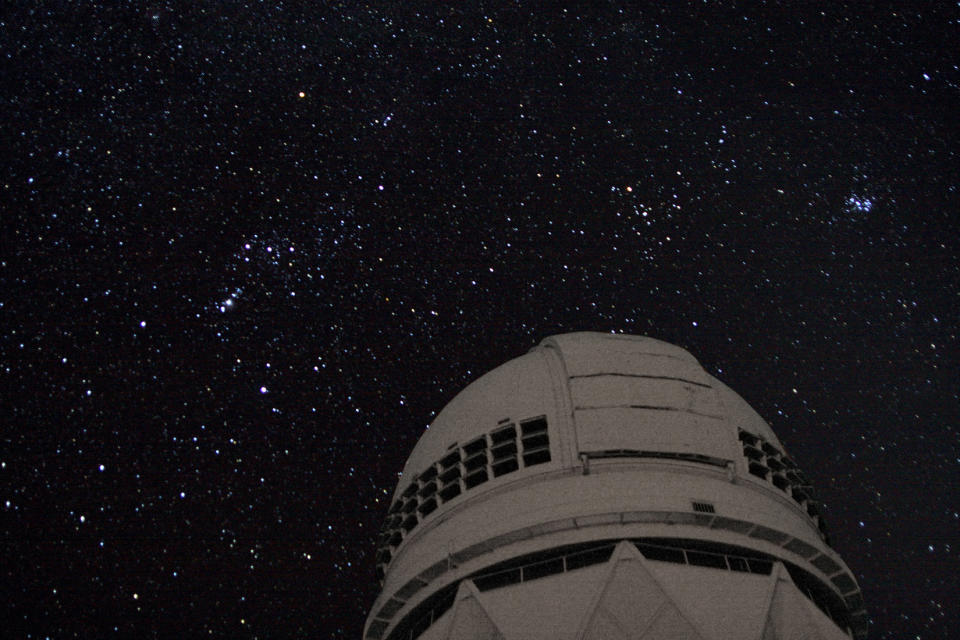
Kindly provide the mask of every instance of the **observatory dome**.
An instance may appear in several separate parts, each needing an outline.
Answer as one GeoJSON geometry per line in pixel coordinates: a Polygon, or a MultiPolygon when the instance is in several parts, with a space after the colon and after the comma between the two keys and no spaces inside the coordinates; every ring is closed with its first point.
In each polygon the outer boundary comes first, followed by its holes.
{"type": "MultiPolygon", "coordinates": [[[[512,588],[534,603],[569,591],[588,574],[573,570],[615,561],[644,563],[646,573],[672,560],[689,568],[681,577],[662,571],[652,580],[673,597],[686,587],[692,600],[704,599],[694,583],[710,583],[707,578],[690,579],[692,566],[723,565],[736,585],[744,573],[789,582],[842,637],[864,637],[866,624],[860,591],[848,568],[830,546],[820,507],[809,483],[767,423],[735,392],[706,372],[687,350],[647,337],[583,332],[548,337],[530,351],[479,377],[449,402],[418,441],[403,470],[378,543],[377,570],[383,589],[366,624],[365,639],[453,638],[451,611],[459,601],[498,630],[518,615],[509,597],[500,605],[490,604],[512,588]]],[[[701,637],[711,638],[708,620],[697,606],[684,613],[701,637]]],[[[567,635],[552,627],[544,637],[582,638],[589,602],[567,635]]]]}
{"type": "Polygon", "coordinates": [[[405,466],[398,490],[407,483],[408,475],[418,473],[457,443],[465,443],[490,431],[491,426],[510,419],[544,415],[553,424],[571,413],[566,436],[578,447],[565,453],[631,449],[729,457],[731,445],[736,448],[738,427],[757,434],[780,449],[784,448],[768,425],[742,398],[703,369],[694,357],[682,348],[649,337],[585,332],[549,337],[525,355],[505,363],[470,384],[446,405],[417,443],[405,466]]]}

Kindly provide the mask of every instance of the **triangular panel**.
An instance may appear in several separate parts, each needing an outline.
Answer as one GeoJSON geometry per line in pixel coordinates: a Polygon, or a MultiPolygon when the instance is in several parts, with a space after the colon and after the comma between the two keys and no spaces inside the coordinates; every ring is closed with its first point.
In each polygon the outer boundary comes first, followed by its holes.
{"type": "Polygon", "coordinates": [[[703,640],[702,636],[698,633],[691,623],[687,620],[673,604],[669,604],[663,607],[652,624],[640,635],[631,636],[645,640],[703,640]]]}
{"type": "Polygon", "coordinates": [[[701,635],[711,640],[760,640],[768,615],[769,603],[774,591],[771,576],[653,560],[646,558],[645,565],[655,577],[664,590],[679,607],[684,616],[701,635]]]}
{"type": "Polygon", "coordinates": [[[645,565],[644,559],[631,543],[624,541],[619,544],[610,561],[610,570],[606,579],[598,592],[596,600],[585,618],[579,638],[586,640],[642,640],[646,638],[672,640],[676,638],[695,640],[704,640],[683,615],[645,565]]]}
{"type": "Polygon", "coordinates": [[[848,640],[848,636],[802,594],[793,582],[783,565],[778,563],[774,571],[775,583],[762,640],[848,640]]]}
{"type": "Polygon", "coordinates": [[[460,584],[451,616],[451,623],[445,640],[505,640],[505,637],[497,627],[484,607],[479,592],[470,580],[465,580],[460,584]]]}
{"type": "Polygon", "coordinates": [[[614,617],[608,613],[602,610],[598,610],[592,620],[589,628],[583,638],[583,640],[626,640],[630,637],[626,629],[622,628],[619,621],[614,617]]]}

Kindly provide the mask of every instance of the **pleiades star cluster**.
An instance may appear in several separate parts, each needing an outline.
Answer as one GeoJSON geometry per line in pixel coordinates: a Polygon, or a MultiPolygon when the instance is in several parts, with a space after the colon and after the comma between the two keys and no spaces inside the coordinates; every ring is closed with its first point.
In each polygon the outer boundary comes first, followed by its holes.
{"type": "Polygon", "coordinates": [[[585,330],[648,335],[683,347],[758,410],[817,487],[835,548],[856,574],[870,618],[869,638],[947,638],[960,624],[955,602],[960,572],[960,387],[957,382],[960,226],[958,131],[960,7],[955,3],[591,3],[577,9],[528,3],[107,2],[43,3],[15,0],[0,10],[0,409],[3,634],[20,638],[158,637],[359,638],[376,593],[376,541],[405,458],[435,413],[474,378],[558,333],[585,330]]]}

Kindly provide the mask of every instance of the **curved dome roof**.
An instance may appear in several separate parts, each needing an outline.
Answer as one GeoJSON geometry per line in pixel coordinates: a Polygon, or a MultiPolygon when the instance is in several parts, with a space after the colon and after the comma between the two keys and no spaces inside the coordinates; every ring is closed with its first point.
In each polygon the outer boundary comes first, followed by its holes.
{"type": "Polygon", "coordinates": [[[453,449],[504,424],[540,416],[545,417],[559,435],[563,466],[573,466],[582,452],[620,450],[668,451],[730,459],[739,449],[737,430],[750,432],[782,449],[782,445],[765,421],[735,392],[705,371],[689,351],[649,337],[591,332],[576,332],[548,337],[526,354],[501,365],[471,383],[445,406],[421,437],[409,458],[397,489],[453,449]]]}

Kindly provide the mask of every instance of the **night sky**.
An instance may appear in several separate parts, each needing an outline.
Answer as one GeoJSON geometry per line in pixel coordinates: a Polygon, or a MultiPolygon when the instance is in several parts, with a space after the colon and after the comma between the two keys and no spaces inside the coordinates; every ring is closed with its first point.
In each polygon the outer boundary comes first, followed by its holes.
{"type": "Polygon", "coordinates": [[[535,3],[457,2],[452,10],[430,2],[13,2],[0,8],[0,377],[3,636],[23,638],[157,637],[358,638],[376,591],[374,542],[403,463],[427,423],[465,384],[552,334],[581,329],[643,334],[683,346],[764,415],[820,491],[835,546],[863,587],[873,638],[949,638],[960,625],[960,366],[960,156],[960,7],[955,3],[656,3],[594,2],[574,11],[535,3]]]}

